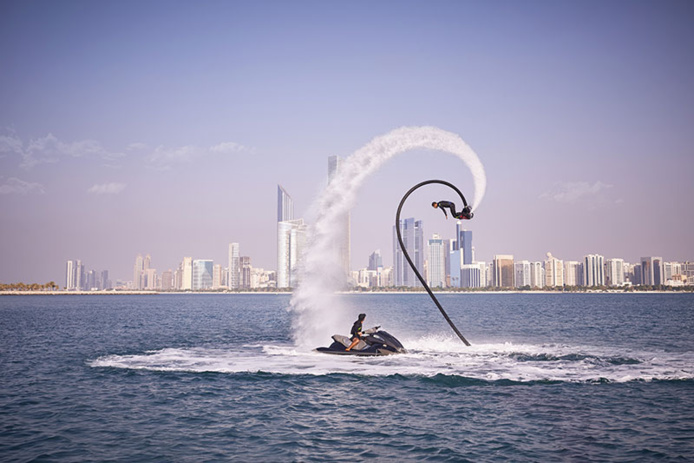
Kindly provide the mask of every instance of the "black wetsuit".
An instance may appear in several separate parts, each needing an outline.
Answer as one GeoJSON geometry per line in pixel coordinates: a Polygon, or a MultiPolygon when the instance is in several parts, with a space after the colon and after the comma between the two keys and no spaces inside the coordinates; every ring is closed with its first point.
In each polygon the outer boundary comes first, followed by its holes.
{"type": "Polygon", "coordinates": [[[465,217],[464,216],[463,212],[456,212],[456,207],[454,203],[449,201],[440,201],[436,204],[438,204],[438,208],[442,210],[442,211],[446,217],[448,216],[446,211],[445,208],[449,208],[453,217],[458,219],[462,219],[465,217]]]}
{"type": "Polygon", "coordinates": [[[353,341],[356,339],[361,339],[362,335],[362,326],[363,322],[359,320],[358,320],[353,324],[350,334],[351,332],[351,338],[349,338],[353,341]]]}

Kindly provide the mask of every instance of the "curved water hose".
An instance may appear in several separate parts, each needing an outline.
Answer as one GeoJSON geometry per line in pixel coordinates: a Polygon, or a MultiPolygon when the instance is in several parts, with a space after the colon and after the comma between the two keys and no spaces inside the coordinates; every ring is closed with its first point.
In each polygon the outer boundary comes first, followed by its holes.
{"type": "Polygon", "coordinates": [[[451,188],[458,193],[465,207],[467,207],[467,202],[459,189],[450,183],[442,180],[429,180],[420,183],[411,188],[403,197],[397,210],[395,226],[400,247],[410,266],[436,305],[443,316],[454,331],[467,347],[471,345],[460,332],[443,308],[428,285],[415,266],[410,257],[403,243],[400,228],[400,213],[406,199],[417,189],[425,185],[435,183],[445,185],[451,188]]]}

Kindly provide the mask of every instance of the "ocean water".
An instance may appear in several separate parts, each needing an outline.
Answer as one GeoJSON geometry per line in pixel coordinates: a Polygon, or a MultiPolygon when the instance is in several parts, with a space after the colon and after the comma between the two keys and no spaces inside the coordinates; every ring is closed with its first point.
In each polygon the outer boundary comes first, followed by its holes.
{"type": "MultiPolygon", "coordinates": [[[[250,461],[277,462],[368,461],[694,461],[694,294],[441,294],[440,301],[472,346],[467,348],[452,332],[427,295],[344,295],[350,310],[367,313],[367,326],[379,325],[403,342],[408,354],[370,358],[332,356],[296,348],[292,340],[289,295],[219,295],[179,294],[144,296],[21,296],[0,298],[0,462],[55,461],[250,461]]],[[[325,346],[333,333],[325,333],[325,346]]]]}

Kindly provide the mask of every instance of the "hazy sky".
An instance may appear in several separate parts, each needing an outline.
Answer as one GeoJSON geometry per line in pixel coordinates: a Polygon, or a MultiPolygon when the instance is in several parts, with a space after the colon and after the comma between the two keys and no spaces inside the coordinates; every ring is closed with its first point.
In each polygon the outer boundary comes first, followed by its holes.
{"type": "MultiPolygon", "coordinates": [[[[588,252],[635,261],[642,256],[661,256],[666,260],[694,260],[694,149],[694,4],[690,1],[376,1],[201,1],[5,1],[0,2],[0,211],[2,223],[0,282],[64,282],[65,260],[81,259],[88,269],[109,269],[112,278],[130,279],[136,254],[148,252],[157,271],[175,268],[184,256],[212,259],[226,265],[227,243],[236,241],[255,267],[276,268],[276,188],[281,183],[295,201],[295,216],[310,216],[310,205],[326,183],[329,155],[347,156],[373,138],[401,126],[433,125],[458,134],[476,151],[487,171],[487,193],[470,225],[478,260],[490,261],[494,254],[513,254],[517,259],[542,260],[548,251],[562,260],[579,260],[588,252]]],[[[352,266],[365,267],[370,253],[380,247],[387,265],[392,262],[392,225],[399,198],[414,184],[434,177],[450,181],[472,196],[471,174],[459,159],[446,153],[413,151],[397,157],[366,182],[352,215],[352,266]]],[[[456,225],[429,206],[444,193],[434,188],[411,197],[403,214],[423,220],[427,238],[436,232],[451,238],[456,225]]]]}

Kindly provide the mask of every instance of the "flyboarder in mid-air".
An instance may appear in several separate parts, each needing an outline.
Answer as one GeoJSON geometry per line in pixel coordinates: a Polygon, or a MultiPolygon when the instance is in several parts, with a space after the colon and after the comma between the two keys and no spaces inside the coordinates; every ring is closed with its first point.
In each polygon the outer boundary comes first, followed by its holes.
{"type": "Polygon", "coordinates": [[[464,219],[468,220],[472,219],[473,215],[470,206],[465,206],[461,212],[456,212],[456,207],[454,203],[449,201],[441,201],[437,202],[433,202],[432,207],[441,209],[447,219],[448,215],[445,208],[449,208],[453,217],[460,220],[464,219]]]}

